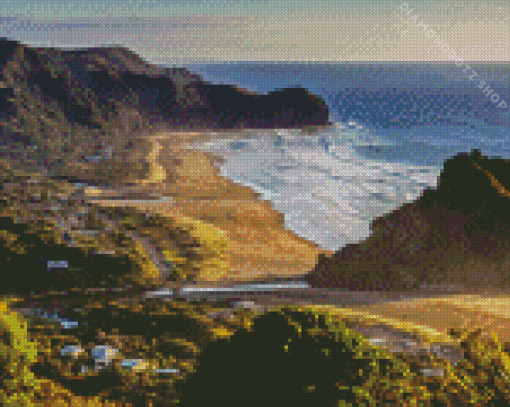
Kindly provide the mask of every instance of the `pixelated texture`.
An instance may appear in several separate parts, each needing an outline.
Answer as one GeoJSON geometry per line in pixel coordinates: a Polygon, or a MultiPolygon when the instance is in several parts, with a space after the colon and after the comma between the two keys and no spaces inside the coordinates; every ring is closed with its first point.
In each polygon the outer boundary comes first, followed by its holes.
{"type": "Polygon", "coordinates": [[[351,245],[332,257],[324,257],[307,277],[312,281],[320,280],[323,288],[330,284],[351,289],[386,290],[438,289],[443,285],[476,291],[489,288],[504,289],[508,276],[508,228],[510,227],[507,208],[510,195],[505,186],[509,164],[505,159],[490,159],[474,151],[472,155],[459,155],[446,161],[436,189],[426,190],[416,201],[403,205],[399,210],[375,220],[372,224],[373,233],[369,239],[357,245],[351,245]],[[337,281],[329,283],[328,278],[337,281]]]}
{"type": "Polygon", "coordinates": [[[488,155],[507,151],[509,86],[507,56],[505,11],[494,1],[476,9],[454,4],[431,6],[407,3],[349,4],[340,1],[276,2],[182,2],[111,5],[92,11],[92,2],[70,3],[68,9],[11,3],[0,8],[0,404],[18,406],[327,406],[409,406],[508,405],[510,401],[510,315],[508,311],[509,159],[488,155]]]}

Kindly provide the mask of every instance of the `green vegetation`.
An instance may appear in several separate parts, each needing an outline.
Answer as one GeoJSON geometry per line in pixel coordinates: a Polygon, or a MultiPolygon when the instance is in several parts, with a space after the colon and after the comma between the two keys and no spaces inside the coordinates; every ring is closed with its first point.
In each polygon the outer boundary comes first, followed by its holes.
{"type": "Polygon", "coordinates": [[[225,254],[226,249],[229,243],[224,233],[218,228],[208,223],[187,217],[182,216],[174,218],[179,228],[183,228],[188,231],[191,237],[197,240],[200,249],[202,262],[200,266],[200,271],[197,276],[199,280],[217,281],[221,278],[226,276],[230,270],[230,265],[229,256],[225,254]]]}
{"type": "Polygon", "coordinates": [[[216,281],[227,274],[230,270],[230,260],[226,252],[229,243],[224,233],[218,228],[206,222],[183,216],[178,213],[153,213],[149,215],[135,208],[109,207],[100,207],[100,212],[116,222],[120,230],[136,231],[139,236],[150,238],[154,247],[160,248],[168,261],[174,265],[174,273],[171,280],[209,280],[216,281]]]}
{"type": "Polygon", "coordinates": [[[32,307],[28,294],[38,292],[41,302],[52,303],[48,289],[82,290],[96,286],[149,288],[158,284],[159,270],[154,262],[166,260],[173,265],[171,280],[217,280],[230,272],[229,239],[226,233],[207,222],[175,213],[145,213],[138,208],[87,203],[79,197],[81,189],[67,182],[52,180],[42,174],[31,174],[0,160],[2,194],[0,198],[0,257],[2,261],[2,276],[0,310],[0,372],[3,385],[0,400],[4,405],[43,406],[59,403],[66,406],[129,405],[144,406],[205,405],[197,399],[207,386],[210,405],[316,406],[444,406],[471,405],[497,406],[510,404],[510,346],[501,344],[496,335],[484,336],[481,327],[450,332],[466,356],[455,366],[430,354],[425,358],[403,353],[393,353],[371,344],[364,336],[350,328],[348,312],[292,306],[278,307],[263,314],[240,309],[227,316],[224,308],[208,304],[138,298],[136,293],[103,293],[60,297],[68,310],[72,300],[79,309],[79,327],[66,331],[58,323],[37,317],[23,318],[13,307],[32,307]],[[105,369],[95,369],[90,350],[100,344],[109,344],[119,350],[116,360],[105,369]],[[72,266],[65,270],[49,271],[44,260],[60,260],[72,258],[72,266]],[[67,344],[77,345],[85,349],[75,358],[61,355],[61,348],[67,344]],[[141,359],[140,368],[127,369],[118,365],[121,358],[141,359]],[[444,375],[426,376],[423,368],[439,369],[444,375]],[[147,252],[146,240],[161,256],[160,260],[147,252]],[[178,369],[180,373],[159,373],[154,369],[178,369]],[[121,302],[122,295],[134,297],[132,302],[121,302]],[[65,227],[74,221],[80,228],[65,227]],[[221,314],[213,320],[211,313],[221,314]],[[22,298],[7,298],[12,294],[22,298]]]}
{"type": "Polygon", "coordinates": [[[256,319],[251,333],[243,332],[210,348],[200,361],[198,372],[186,385],[181,405],[195,405],[200,399],[200,389],[208,383],[210,405],[217,403],[222,405],[311,406],[315,405],[348,406],[407,406],[420,405],[439,406],[474,405],[507,405],[510,400],[509,358],[494,334],[489,342],[481,341],[481,329],[457,333],[465,357],[456,366],[430,355],[428,361],[432,368],[443,370],[444,376],[425,376],[420,370],[426,366],[426,361],[411,355],[394,353],[370,344],[363,336],[349,329],[339,317],[325,312],[304,311],[298,307],[281,307],[256,319]]]}
{"type": "Polygon", "coordinates": [[[49,406],[53,404],[71,406],[96,406],[101,405],[111,407],[120,405],[95,396],[90,398],[78,397],[57,382],[35,376],[31,369],[44,354],[46,350],[32,340],[29,335],[26,321],[17,313],[9,310],[9,307],[16,299],[1,299],[0,304],[0,380],[2,384],[0,391],[0,404],[5,406],[36,407],[49,406]]]}
{"type": "MultiPolygon", "coordinates": [[[[28,173],[11,167],[4,159],[0,163],[2,192],[0,210],[0,249],[6,261],[3,272],[6,278],[16,285],[15,280],[8,278],[11,272],[16,274],[21,263],[32,268],[31,272],[40,280],[37,287],[25,284],[24,291],[42,290],[52,287],[57,289],[80,288],[100,286],[131,286],[148,287],[159,283],[159,267],[143,245],[146,237],[152,248],[161,253],[161,259],[173,264],[171,280],[185,280],[198,279],[217,280],[230,271],[230,260],[226,250],[229,244],[225,234],[218,228],[203,221],[183,216],[179,213],[149,214],[135,207],[110,206],[87,202],[79,196],[85,189],[63,181],[53,180],[40,173],[28,173]],[[48,275],[45,262],[37,263],[37,259],[57,259],[58,255],[60,259],[73,258],[73,267],[60,274],[48,275]],[[89,274],[82,272],[89,268],[89,274]]],[[[1,287],[3,292],[16,293],[21,287],[8,286],[1,287]]]]}
{"type": "Polygon", "coordinates": [[[316,405],[347,406],[408,406],[507,405],[510,400],[510,359],[496,336],[482,340],[482,329],[451,331],[466,355],[456,366],[429,354],[426,358],[402,353],[394,353],[371,344],[364,336],[351,329],[346,318],[326,311],[314,311],[296,306],[278,307],[263,314],[241,309],[232,312],[233,318],[212,320],[209,313],[222,310],[205,303],[192,304],[182,301],[164,303],[155,299],[125,303],[103,297],[83,299],[79,319],[89,323],[72,330],[63,330],[57,323],[37,318],[24,319],[8,307],[12,304],[19,307],[29,300],[3,299],[0,319],[2,375],[6,384],[1,397],[12,405],[39,406],[50,390],[56,394],[65,394],[65,405],[73,405],[94,396],[97,405],[141,405],[145,406],[194,405],[206,385],[211,405],[311,406],[316,405]],[[60,355],[60,349],[67,344],[79,345],[86,350],[105,342],[119,349],[118,358],[146,360],[138,369],[123,369],[116,360],[108,369],[94,370],[90,356],[84,351],[74,359],[60,355]],[[444,371],[443,376],[426,376],[422,370],[427,367],[444,371]],[[179,373],[158,373],[154,369],[179,369],[179,373]],[[78,366],[90,366],[84,373],[78,366]]]}
{"type": "Polygon", "coordinates": [[[12,380],[7,385],[7,401],[17,400],[13,391],[21,385],[26,385],[25,393],[20,400],[29,400],[19,405],[31,405],[30,400],[38,400],[37,386],[42,382],[57,389],[66,389],[69,404],[91,397],[98,405],[130,405],[166,405],[173,400],[177,403],[180,394],[175,385],[194,372],[197,358],[210,341],[220,337],[227,331],[235,329],[236,322],[232,322],[222,330],[220,324],[213,325],[207,314],[212,308],[200,304],[192,305],[180,302],[163,304],[157,299],[123,305],[110,296],[89,297],[83,298],[80,303],[82,310],[77,318],[89,324],[80,324],[79,329],[63,330],[58,323],[40,318],[33,317],[26,320],[8,308],[11,303],[18,306],[27,307],[29,300],[17,299],[7,299],[3,301],[2,328],[4,342],[12,344],[3,348],[2,359],[5,363],[4,375],[10,372],[12,380]],[[95,363],[87,353],[93,346],[106,343],[119,348],[118,359],[108,368],[100,371],[93,369],[95,363]],[[61,356],[61,348],[66,345],[79,345],[86,350],[73,359],[67,356],[61,356]],[[140,368],[132,369],[122,368],[118,362],[123,358],[144,360],[140,368]],[[178,369],[179,373],[158,373],[154,369],[178,369]],[[13,335],[14,340],[6,340],[8,334],[13,335]],[[88,371],[83,372],[82,366],[88,367],[88,371]],[[28,383],[36,384],[32,390],[28,383]]]}

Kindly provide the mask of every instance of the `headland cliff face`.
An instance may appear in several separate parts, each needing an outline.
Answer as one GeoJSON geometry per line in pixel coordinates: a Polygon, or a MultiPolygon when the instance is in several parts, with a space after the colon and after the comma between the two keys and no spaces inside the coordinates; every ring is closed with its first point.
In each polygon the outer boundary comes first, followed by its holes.
{"type": "Polygon", "coordinates": [[[372,232],[367,239],[357,244],[348,245],[331,256],[322,256],[316,267],[306,278],[314,286],[327,288],[340,287],[355,290],[376,290],[380,291],[430,289],[436,290],[441,288],[458,290],[503,289],[509,284],[510,212],[510,161],[502,159],[489,159],[475,149],[471,154],[463,153],[446,160],[436,189],[426,189],[419,198],[373,221],[371,226],[372,232]]]}
{"type": "Polygon", "coordinates": [[[72,50],[33,47],[3,38],[0,42],[0,132],[4,141],[14,141],[28,145],[45,141],[46,153],[80,161],[86,166],[85,158],[112,155],[126,159],[134,154],[135,136],[173,130],[213,131],[230,129],[297,128],[305,126],[328,125],[328,108],[320,97],[312,95],[302,88],[276,90],[266,95],[258,95],[236,87],[210,84],[184,68],[165,68],[149,63],[133,52],[123,47],[92,48],[72,50]]]}
{"type": "Polygon", "coordinates": [[[231,182],[219,175],[218,158],[189,148],[188,142],[215,137],[237,137],[250,129],[297,128],[304,129],[328,124],[328,109],[323,100],[302,89],[285,89],[261,95],[225,85],[210,84],[183,68],[163,68],[147,62],[126,48],[118,47],[67,50],[33,47],[4,39],[0,42],[0,139],[1,218],[0,237],[2,249],[4,292],[28,292],[73,287],[116,286],[161,281],[277,278],[306,272],[314,265],[321,250],[318,246],[299,237],[284,227],[283,216],[251,189],[231,182]],[[20,277],[34,282],[19,287],[20,277]]]}

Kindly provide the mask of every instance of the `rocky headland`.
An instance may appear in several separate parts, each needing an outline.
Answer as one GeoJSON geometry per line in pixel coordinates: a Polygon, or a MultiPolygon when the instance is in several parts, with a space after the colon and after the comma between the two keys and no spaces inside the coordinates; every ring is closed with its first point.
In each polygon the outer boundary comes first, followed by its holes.
{"type": "Polygon", "coordinates": [[[314,287],[383,291],[397,290],[428,290],[473,291],[492,290],[503,291],[508,288],[509,278],[510,219],[509,215],[510,203],[510,160],[484,157],[479,150],[473,150],[472,154],[462,153],[445,161],[436,189],[426,189],[415,201],[406,203],[396,210],[374,220],[371,225],[372,233],[366,240],[344,247],[331,256],[323,256],[311,273],[305,279],[314,287]]]}
{"type": "MultiPolygon", "coordinates": [[[[315,263],[321,248],[285,229],[282,216],[250,189],[228,181],[219,175],[219,158],[188,148],[190,141],[241,137],[252,129],[271,132],[270,128],[295,128],[312,134],[318,126],[328,125],[328,108],[322,99],[300,88],[278,90],[263,96],[230,86],[209,84],[184,68],[163,68],[147,62],[126,48],[116,47],[69,50],[31,47],[5,38],[0,43],[0,121],[4,242],[17,241],[18,253],[6,242],[3,247],[7,261],[4,273],[33,273],[29,283],[23,285],[23,291],[66,288],[73,281],[81,286],[118,284],[134,270],[145,270],[140,282],[272,278],[291,273],[306,273],[315,263]],[[68,261],[66,271],[54,267],[48,271],[48,261],[68,261]],[[104,275],[107,269],[117,276],[113,280],[104,275]],[[105,276],[84,281],[86,275],[105,276]],[[38,280],[43,273],[47,285],[38,280]]],[[[3,290],[14,290],[15,281],[8,278],[14,284],[3,284],[3,290]]]]}
{"type": "MultiPolygon", "coordinates": [[[[417,290],[438,285],[503,286],[508,262],[508,161],[489,159],[477,152],[448,159],[437,190],[425,190],[420,198],[373,222],[371,238],[334,253],[323,249],[284,228],[283,216],[251,189],[231,182],[219,175],[220,158],[190,148],[195,140],[242,137],[251,131],[271,133],[275,128],[297,128],[313,137],[316,130],[328,123],[328,109],[322,100],[303,89],[286,89],[261,96],[229,86],[209,84],[183,68],[159,68],[122,47],[65,50],[29,47],[14,41],[0,40],[0,384],[0,405],[69,406],[267,405],[469,405],[508,405],[510,398],[509,358],[495,335],[481,342],[480,330],[441,332],[456,357],[448,359],[414,337],[400,335],[399,330],[432,331],[401,323],[413,311],[421,324],[427,314],[437,321],[438,309],[457,312],[459,304],[397,301],[373,305],[319,307],[315,304],[288,303],[257,311],[245,305],[230,310],[220,304],[149,297],[146,291],[171,284],[220,283],[305,276],[313,287],[359,290],[417,290]],[[368,336],[387,337],[385,346],[373,345],[368,336]],[[379,305],[392,315],[382,315],[379,305]],[[426,314],[424,306],[435,308],[426,314]]],[[[508,332],[506,318],[498,308],[499,332],[508,332]]]]}

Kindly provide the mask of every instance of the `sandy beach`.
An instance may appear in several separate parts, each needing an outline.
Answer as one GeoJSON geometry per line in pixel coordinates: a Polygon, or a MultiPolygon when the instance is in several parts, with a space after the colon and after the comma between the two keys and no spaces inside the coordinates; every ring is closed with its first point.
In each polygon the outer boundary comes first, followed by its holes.
{"type": "MultiPolygon", "coordinates": [[[[221,158],[192,148],[194,142],[223,139],[238,139],[253,135],[269,135],[279,131],[274,129],[260,130],[242,130],[206,131],[178,131],[155,133],[141,137],[135,145],[138,150],[131,153],[131,157],[147,164],[148,168],[141,179],[126,179],[118,178],[107,187],[88,187],[85,195],[91,203],[111,207],[132,207],[143,211],[166,215],[178,213],[184,216],[206,222],[221,230],[231,243],[227,251],[231,259],[232,273],[228,278],[237,281],[294,277],[307,273],[316,263],[319,253],[333,254],[285,228],[282,214],[272,208],[271,202],[261,199],[260,195],[248,187],[230,181],[220,175],[221,158]]],[[[294,131],[308,132],[312,138],[318,126],[294,131]]]]}

